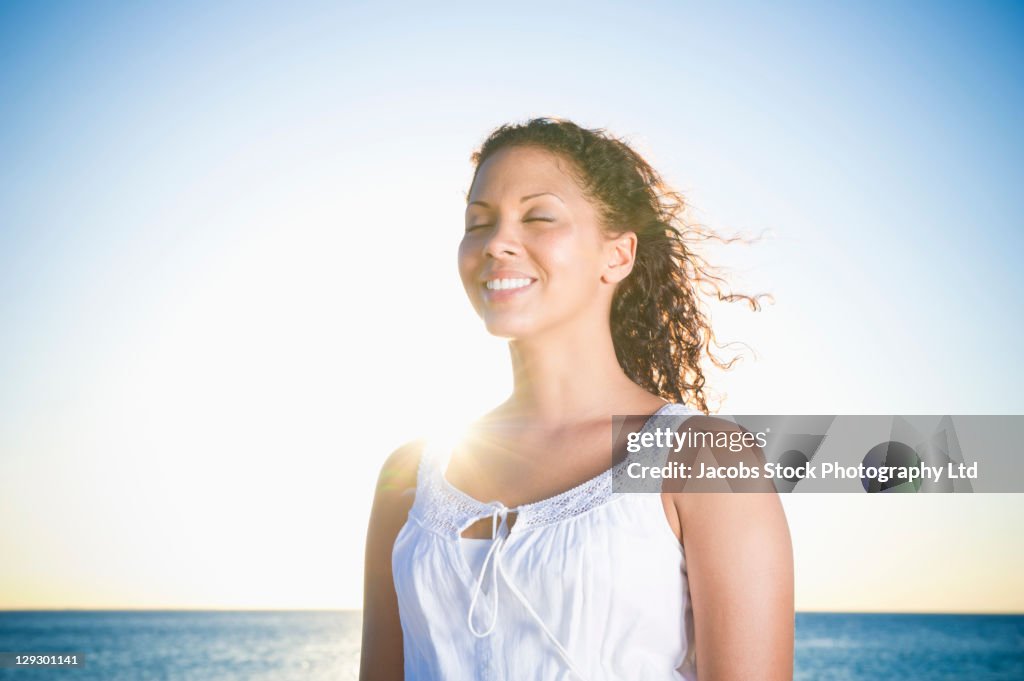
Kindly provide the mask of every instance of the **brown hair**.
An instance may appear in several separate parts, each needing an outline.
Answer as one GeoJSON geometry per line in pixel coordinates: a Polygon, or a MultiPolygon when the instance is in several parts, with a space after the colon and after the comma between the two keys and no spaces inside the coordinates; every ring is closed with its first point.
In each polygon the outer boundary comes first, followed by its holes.
{"type": "Polygon", "coordinates": [[[627,376],[637,384],[669,401],[691,404],[708,414],[701,360],[705,353],[718,368],[729,369],[739,357],[725,363],[710,351],[712,342],[719,348],[699,293],[712,294],[722,301],[746,301],[754,312],[760,309],[759,299],[767,294],[751,296],[723,291],[725,280],[690,245],[714,239],[727,244],[744,238],[723,238],[710,229],[685,221],[683,215],[688,205],[681,194],[670,189],[652,167],[626,143],[601,129],[587,129],[557,117],[540,117],[521,124],[505,124],[494,130],[470,159],[476,165],[472,182],[484,161],[502,147],[527,146],[544,149],[571,161],[580,188],[598,205],[606,230],[618,234],[632,230],[638,238],[634,267],[629,276],[617,285],[611,308],[611,332],[617,359],[627,376]]]}

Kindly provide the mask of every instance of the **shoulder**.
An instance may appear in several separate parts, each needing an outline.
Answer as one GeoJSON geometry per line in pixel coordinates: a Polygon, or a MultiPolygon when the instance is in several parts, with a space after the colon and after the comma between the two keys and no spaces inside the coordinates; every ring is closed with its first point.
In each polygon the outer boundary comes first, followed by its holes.
{"type": "MultiPolygon", "coordinates": [[[[778,494],[772,482],[765,478],[713,478],[690,479],[666,489],[663,495],[671,501],[677,512],[680,526],[684,533],[688,526],[695,525],[718,532],[731,531],[731,524],[741,523],[747,526],[767,524],[785,527],[785,520],[778,494]]],[[[764,454],[751,434],[730,420],[697,412],[686,412],[685,429],[691,439],[672,457],[688,467],[694,476],[706,466],[728,469],[740,468],[760,469],[764,462],[764,454]]]]}
{"type": "Polygon", "coordinates": [[[405,443],[387,456],[379,471],[375,492],[375,497],[395,499],[411,495],[416,489],[419,464],[426,446],[426,440],[422,438],[405,443]]]}
{"type": "Polygon", "coordinates": [[[377,477],[377,483],[374,489],[374,515],[404,522],[416,498],[416,489],[421,461],[425,455],[428,441],[424,438],[420,438],[405,443],[388,455],[382,464],[377,477]]]}
{"type": "Polygon", "coordinates": [[[404,444],[391,453],[382,464],[375,487],[367,535],[367,562],[376,569],[382,569],[389,564],[392,545],[401,528],[405,523],[415,500],[418,464],[424,449],[424,441],[418,440],[404,444]]]}
{"type": "Polygon", "coordinates": [[[370,524],[371,534],[382,531],[386,534],[395,534],[405,521],[415,501],[419,464],[426,447],[426,441],[421,439],[408,442],[390,453],[381,466],[377,479],[373,496],[370,524]]]}

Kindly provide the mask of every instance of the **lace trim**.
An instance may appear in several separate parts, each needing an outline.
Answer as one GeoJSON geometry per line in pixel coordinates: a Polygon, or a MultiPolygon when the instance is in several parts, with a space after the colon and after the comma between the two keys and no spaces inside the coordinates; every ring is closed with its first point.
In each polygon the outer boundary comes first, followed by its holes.
{"type": "MultiPolygon", "coordinates": [[[[499,502],[486,503],[464,493],[446,480],[443,475],[455,443],[433,438],[423,450],[417,475],[417,490],[412,511],[423,525],[439,533],[457,538],[473,521],[492,515],[499,502]]],[[[517,514],[513,529],[517,533],[531,528],[563,521],[598,507],[613,498],[613,483],[625,476],[627,464],[637,459],[630,454],[613,467],[569,490],[539,501],[507,509],[517,514]]],[[[668,403],[648,418],[641,431],[657,427],[661,417],[700,413],[680,404],[668,403]]]]}

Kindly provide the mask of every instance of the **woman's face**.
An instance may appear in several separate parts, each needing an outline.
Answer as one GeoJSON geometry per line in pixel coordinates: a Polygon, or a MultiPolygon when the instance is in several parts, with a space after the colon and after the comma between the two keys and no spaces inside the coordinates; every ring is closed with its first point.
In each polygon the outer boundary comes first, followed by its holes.
{"type": "Polygon", "coordinates": [[[469,299],[492,335],[510,338],[524,338],[567,323],[581,322],[587,324],[607,318],[615,283],[627,274],[631,264],[610,269],[608,264],[633,254],[627,244],[625,252],[604,236],[597,210],[568,173],[569,161],[537,147],[506,147],[491,155],[479,169],[471,191],[465,217],[466,232],[459,248],[460,275],[469,299]]]}

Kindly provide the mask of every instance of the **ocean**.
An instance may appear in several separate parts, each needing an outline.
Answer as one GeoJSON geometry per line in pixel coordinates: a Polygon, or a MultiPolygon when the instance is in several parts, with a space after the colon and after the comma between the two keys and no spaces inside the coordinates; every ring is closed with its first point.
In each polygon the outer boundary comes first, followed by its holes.
{"type": "MultiPolygon", "coordinates": [[[[86,665],[77,669],[43,668],[0,669],[0,680],[69,679],[76,681],[293,681],[344,681],[358,679],[361,614],[357,611],[232,611],[50,611],[20,612],[0,612],[0,652],[84,652],[86,665]]],[[[1024,681],[1024,615],[956,615],[797,613],[795,675],[796,681],[944,681],[949,680],[1024,681]]]]}

